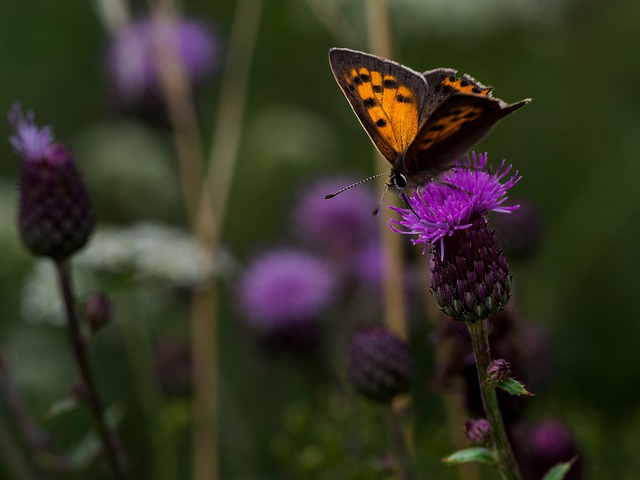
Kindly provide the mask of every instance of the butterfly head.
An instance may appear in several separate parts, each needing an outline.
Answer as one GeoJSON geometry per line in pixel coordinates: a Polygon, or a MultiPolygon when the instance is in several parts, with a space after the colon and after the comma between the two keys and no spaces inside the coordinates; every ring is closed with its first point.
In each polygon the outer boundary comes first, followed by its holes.
{"type": "Polygon", "coordinates": [[[389,175],[390,177],[389,186],[392,190],[397,192],[401,192],[408,186],[409,182],[407,176],[399,171],[394,169],[392,169],[389,175]]]}

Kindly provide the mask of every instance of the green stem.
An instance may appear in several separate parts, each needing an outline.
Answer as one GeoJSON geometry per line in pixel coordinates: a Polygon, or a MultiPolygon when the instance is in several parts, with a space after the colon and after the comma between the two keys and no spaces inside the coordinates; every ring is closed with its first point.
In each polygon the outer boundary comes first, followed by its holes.
{"type": "Polygon", "coordinates": [[[471,336],[473,348],[475,355],[481,394],[486,415],[491,425],[494,447],[497,454],[498,468],[504,480],[521,480],[521,475],[507,436],[498,403],[495,388],[488,380],[486,372],[491,359],[486,320],[472,322],[466,322],[471,336]]]}
{"type": "Polygon", "coordinates": [[[414,463],[408,443],[403,422],[401,417],[403,412],[391,407],[388,410],[389,423],[399,468],[400,480],[415,480],[416,478],[414,463]]]}
{"type": "Polygon", "coordinates": [[[71,279],[70,267],[68,261],[55,261],[55,265],[64,302],[67,324],[66,329],[80,375],[86,391],[86,404],[89,410],[97,433],[102,446],[102,451],[108,463],[112,478],[119,480],[127,478],[123,464],[119,461],[119,443],[116,438],[115,433],[110,430],[106,423],[105,419],[103,403],[99,395],[78,319],[76,310],[76,306],[71,279]]]}
{"type": "Polygon", "coordinates": [[[170,480],[176,477],[177,471],[174,433],[163,414],[164,400],[156,378],[153,362],[153,350],[149,333],[144,316],[139,314],[139,305],[135,298],[128,296],[128,312],[136,312],[130,317],[117,322],[122,332],[122,337],[133,375],[137,397],[145,417],[148,438],[152,452],[152,471],[154,480],[170,480]]]}

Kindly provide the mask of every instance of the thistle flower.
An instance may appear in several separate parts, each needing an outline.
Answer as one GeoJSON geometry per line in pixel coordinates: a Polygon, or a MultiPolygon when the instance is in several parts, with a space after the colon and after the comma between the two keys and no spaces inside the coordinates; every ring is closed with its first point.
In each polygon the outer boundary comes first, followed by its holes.
{"type": "Polygon", "coordinates": [[[120,30],[111,42],[108,55],[108,67],[115,90],[124,103],[130,103],[149,96],[154,97],[159,95],[161,83],[158,56],[159,51],[175,52],[187,78],[191,84],[196,83],[214,68],[218,46],[215,38],[210,29],[201,22],[190,19],[179,19],[175,21],[165,19],[139,18],[120,30]]]}
{"type": "Polygon", "coordinates": [[[518,206],[504,206],[507,190],[517,183],[520,178],[517,173],[501,183],[511,171],[511,165],[505,167],[505,162],[494,172],[491,168],[486,171],[487,155],[473,153],[466,163],[443,177],[443,182],[433,182],[404,198],[409,208],[390,207],[401,215],[401,220],[390,220],[390,228],[399,233],[417,235],[411,242],[425,245],[423,254],[428,245],[433,245],[431,287],[434,298],[444,313],[455,319],[469,321],[482,320],[502,310],[508,301],[511,290],[511,281],[508,264],[486,219],[486,214],[491,211],[505,213],[515,210],[518,206]]]}
{"type": "Polygon", "coordinates": [[[349,346],[347,372],[350,383],[363,395],[373,400],[384,402],[390,402],[396,395],[406,392],[410,389],[413,372],[413,359],[406,343],[401,340],[384,327],[372,327],[355,333],[349,346]]]}
{"type": "Polygon", "coordinates": [[[266,253],[253,261],[246,271],[240,283],[239,294],[241,305],[250,325],[270,340],[280,339],[293,344],[306,345],[314,343],[316,335],[316,324],[323,312],[331,303],[334,297],[335,279],[330,269],[321,260],[310,254],[300,251],[283,249],[266,253]]]}
{"type": "Polygon", "coordinates": [[[54,142],[53,130],[48,126],[41,128],[36,125],[33,112],[28,112],[25,116],[18,103],[14,105],[8,116],[10,124],[14,130],[14,135],[10,136],[10,142],[17,154],[22,157],[18,217],[18,224],[22,242],[34,255],[48,257],[58,260],[64,259],[77,251],[85,245],[94,227],[94,216],[89,197],[71,154],[63,145],[54,142]]]}

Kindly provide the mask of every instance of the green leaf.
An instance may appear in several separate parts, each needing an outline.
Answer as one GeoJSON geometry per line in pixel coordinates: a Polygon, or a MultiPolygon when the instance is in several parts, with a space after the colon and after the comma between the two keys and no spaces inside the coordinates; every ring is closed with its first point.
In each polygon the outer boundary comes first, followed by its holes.
{"type": "Polygon", "coordinates": [[[496,460],[493,454],[489,449],[480,447],[475,447],[457,451],[442,460],[446,463],[457,464],[472,462],[477,462],[492,465],[496,465],[496,460]]]}
{"type": "Polygon", "coordinates": [[[551,468],[543,478],[542,480],[563,480],[570,469],[577,459],[577,457],[575,457],[568,462],[559,464],[551,468]]]}
{"type": "Polygon", "coordinates": [[[504,381],[496,383],[496,387],[500,388],[508,393],[512,395],[522,395],[533,396],[534,394],[526,390],[525,386],[521,383],[513,378],[510,378],[504,381]]]}

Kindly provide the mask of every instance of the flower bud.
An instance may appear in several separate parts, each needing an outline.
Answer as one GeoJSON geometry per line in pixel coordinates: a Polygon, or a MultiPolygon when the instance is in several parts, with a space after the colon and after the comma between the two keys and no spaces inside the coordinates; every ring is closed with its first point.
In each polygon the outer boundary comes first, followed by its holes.
{"type": "Polygon", "coordinates": [[[491,440],[491,427],[489,421],[483,418],[466,421],[464,434],[471,444],[475,446],[487,446],[491,440]]]}
{"type": "Polygon", "coordinates": [[[84,298],[83,305],[82,304],[84,316],[91,328],[92,332],[95,333],[111,322],[112,316],[112,305],[109,297],[103,294],[95,293],[84,298]]]}
{"type": "Polygon", "coordinates": [[[37,128],[31,111],[25,116],[16,104],[8,117],[15,133],[10,139],[12,146],[23,159],[21,166],[18,223],[20,235],[23,243],[34,255],[48,257],[58,260],[63,260],[77,251],[85,245],[94,227],[94,216],[89,197],[71,154],[64,146],[53,142],[53,135],[49,127],[37,128]]]}
{"type": "Polygon", "coordinates": [[[413,374],[413,359],[406,343],[402,341],[385,328],[381,327],[373,327],[357,332],[353,337],[349,346],[347,372],[350,383],[362,394],[370,399],[382,402],[389,402],[394,396],[409,391],[413,374]]]}
{"type": "Polygon", "coordinates": [[[511,367],[510,363],[503,359],[496,359],[491,362],[487,368],[487,374],[488,378],[491,383],[497,383],[505,381],[511,376],[511,367]]]}

